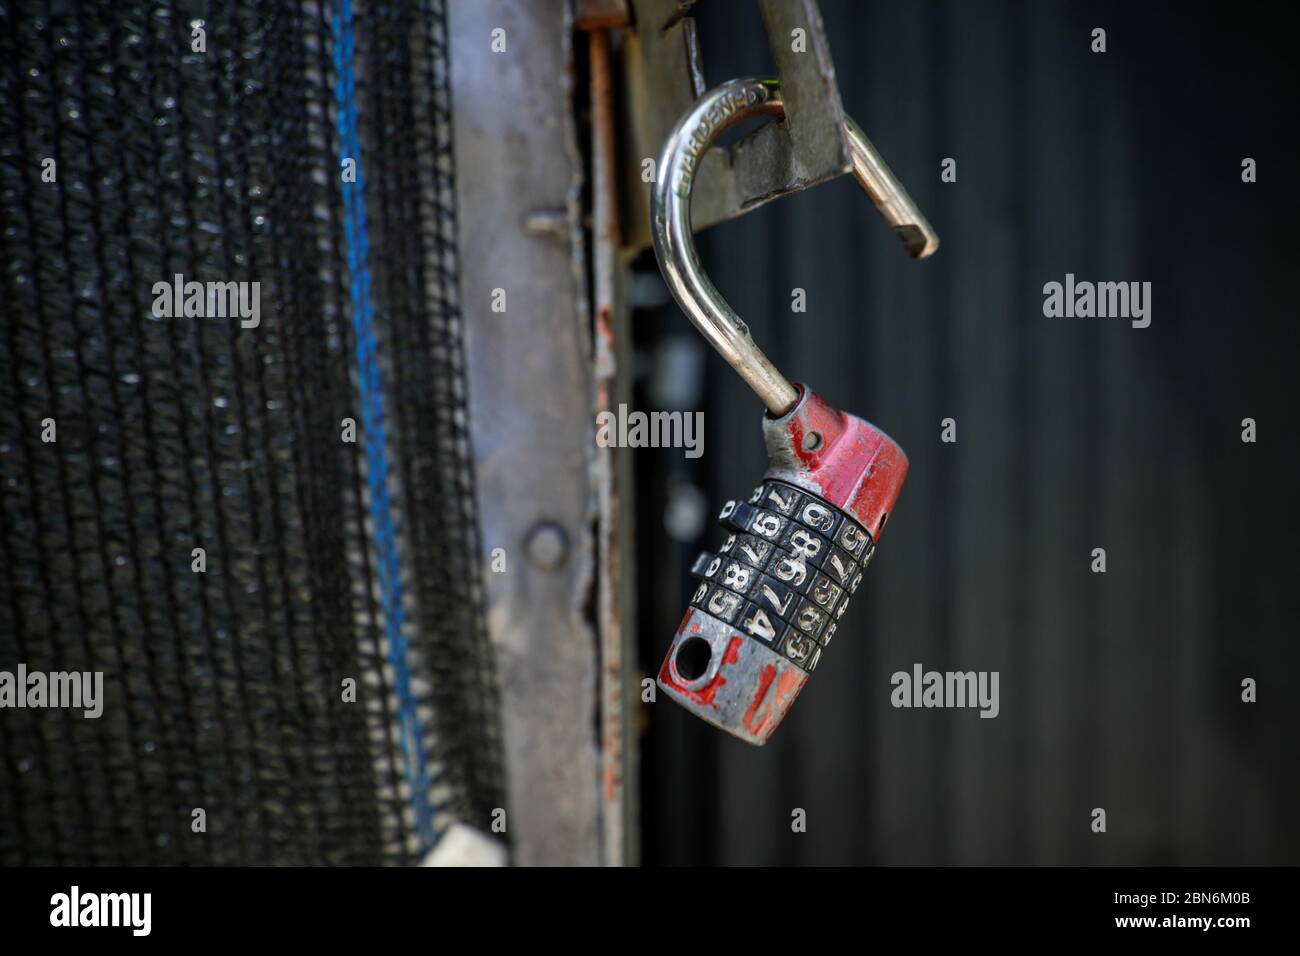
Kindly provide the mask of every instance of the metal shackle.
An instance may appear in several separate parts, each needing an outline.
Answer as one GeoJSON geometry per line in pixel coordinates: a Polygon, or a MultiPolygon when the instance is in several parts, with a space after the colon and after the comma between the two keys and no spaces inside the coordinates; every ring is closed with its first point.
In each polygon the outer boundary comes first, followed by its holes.
{"type": "MultiPolygon", "coordinates": [[[[747,326],[725,301],[702,270],[692,236],[690,202],[694,180],[706,151],[723,131],[746,118],[766,114],[780,120],[785,112],[778,81],[759,78],[743,78],[729,81],[703,94],[673,128],[661,152],[651,199],[651,232],[662,275],[678,304],[703,335],[754,390],[774,416],[782,416],[795,405],[800,394],[754,343],[747,326]]],[[[844,125],[854,176],[888,224],[898,233],[911,257],[923,259],[937,250],[940,241],[925,218],[861,129],[845,116],[844,125]]]]}

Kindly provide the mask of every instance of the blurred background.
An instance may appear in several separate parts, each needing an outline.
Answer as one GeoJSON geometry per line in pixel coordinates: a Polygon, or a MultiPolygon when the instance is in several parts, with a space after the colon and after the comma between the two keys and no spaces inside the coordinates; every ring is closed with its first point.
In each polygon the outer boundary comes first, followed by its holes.
{"type": "MultiPolygon", "coordinates": [[[[698,237],[704,267],[782,372],[886,430],[910,455],[911,474],[862,588],[816,673],[769,745],[758,750],[720,734],[669,702],[651,707],[643,773],[644,862],[678,864],[1294,864],[1298,857],[1297,643],[1296,238],[1293,12],[1276,7],[1186,3],[820,2],[845,109],[867,132],[943,238],[939,253],[921,264],[906,259],[852,179],[844,178],[771,204],[698,237]],[[1001,715],[984,721],[973,711],[892,709],[889,675],[919,662],[927,669],[1000,671],[1001,715]],[[1152,282],[1153,323],[1143,330],[1121,320],[1044,318],[1042,286],[1069,273],[1080,279],[1152,282]],[[1242,678],[1259,681],[1259,703],[1241,703],[1242,678]],[[940,443],[941,419],[957,420],[957,444],[940,443]],[[957,183],[940,183],[942,158],[957,159],[957,183]],[[1258,183],[1241,182],[1242,158],[1258,160],[1258,183]],[[1107,809],[1107,833],[1090,832],[1092,808],[1107,809]],[[807,314],[790,313],[793,288],[807,290],[807,314]],[[1093,548],[1106,548],[1107,573],[1090,573],[1093,548]],[[1106,29],[1107,53],[1089,52],[1093,28],[1106,29]],[[794,807],[807,810],[807,833],[790,832],[794,807]],[[1258,421],[1259,441],[1241,442],[1244,417],[1258,421]]],[[[706,411],[706,455],[693,462],[677,451],[642,450],[639,553],[642,667],[657,667],[690,594],[689,561],[723,539],[712,517],[727,498],[746,494],[765,468],[756,398],[669,304],[637,313],[634,326],[647,358],[642,408],[693,367],[679,351],[699,352],[698,407],[706,411]],[[702,496],[707,528],[684,522],[674,540],[660,530],[702,496]]],[[[761,22],[726,3],[695,6],[707,85],[771,69],[761,22]]]]}

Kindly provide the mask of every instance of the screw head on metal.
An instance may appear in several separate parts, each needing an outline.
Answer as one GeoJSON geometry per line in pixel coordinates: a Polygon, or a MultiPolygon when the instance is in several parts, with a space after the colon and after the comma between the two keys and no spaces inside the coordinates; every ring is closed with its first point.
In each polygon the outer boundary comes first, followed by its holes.
{"type": "Polygon", "coordinates": [[[544,522],[536,525],[530,530],[525,540],[525,551],[530,562],[541,570],[553,570],[559,567],[567,557],[568,539],[564,529],[557,524],[550,522],[544,522]]]}

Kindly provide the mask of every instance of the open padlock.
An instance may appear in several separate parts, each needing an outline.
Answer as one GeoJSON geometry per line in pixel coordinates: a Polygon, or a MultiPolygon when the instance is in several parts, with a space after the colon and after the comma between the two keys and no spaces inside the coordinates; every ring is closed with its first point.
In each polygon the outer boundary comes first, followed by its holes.
{"type": "MultiPolygon", "coordinates": [[[[692,571],[701,580],[658,674],[659,687],[694,714],[750,743],[762,744],[770,737],[817,666],[862,578],[906,477],[909,463],[901,448],[878,427],[833,408],[807,387],[790,384],[755,345],[747,328],[703,274],[691,235],[690,198],[695,173],[706,150],[723,130],[753,115],[785,115],[776,81],[750,78],[730,81],[701,96],[670,134],[661,154],[651,204],[653,241],[662,274],[682,310],[768,406],[762,427],[771,465],[747,502],[728,501],[719,518],[731,533],[717,554],[702,553],[692,571]]],[[[860,129],[846,118],[845,127],[855,177],[914,258],[925,258],[938,248],[938,238],[860,129]]]]}

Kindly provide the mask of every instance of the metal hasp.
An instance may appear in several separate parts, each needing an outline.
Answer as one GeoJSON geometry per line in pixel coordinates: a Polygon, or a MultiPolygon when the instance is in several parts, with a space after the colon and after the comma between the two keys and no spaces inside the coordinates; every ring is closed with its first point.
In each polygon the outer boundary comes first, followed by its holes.
{"type": "MultiPolygon", "coordinates": [[[[702,95],[671,131],[658,161],[658,176],[651,195],[652,240],[663,276],[683,311],[756,393],[774,415],[783,416],[796,404],[798,392],[753,342],[746,325],[726,303],[701,268],[692,237],[691,198],[697,175],[711,144],[725,130],[743,119],[762,114],[781,119],[786,109],[777,80],[746,78],[729,81],[702,95]]],[[[858,126],[846,118],[843,124],[849,142],[853,173],[885,220],[899,235],[911,257],[926,258],[938,248],[939,239],[903,187],[858,126]]]]}
{"type": "MultiPolygon", "coordinates": [[[[777,198],[830,180],[851,171],[850,148],[843,125],[843,111],[827,36],[815,0],[758,0],[768,39],[769,49],[788,109],[785,123],[769,124],[729,148],[713,150],[706,156],[698,176],[702,184],[692,218],[697,230],[740,215],[777,198]],[[798,30],[807,44],[796,50],[790,39],[798,30]]],[[[700,45],[691,11],[695,0],[629,0],[632,14],[623,54],[627,124],[626,155],[645,159],[657,153],[669,130],[705,90],[700,45]]],[[[639,176],[640,164],[629,164],[624,242],[634,250],[650,245],[649,199],[639,176]]],[[[746,4],[732,4],[739,15],[751,15],[746,4]]]]}

